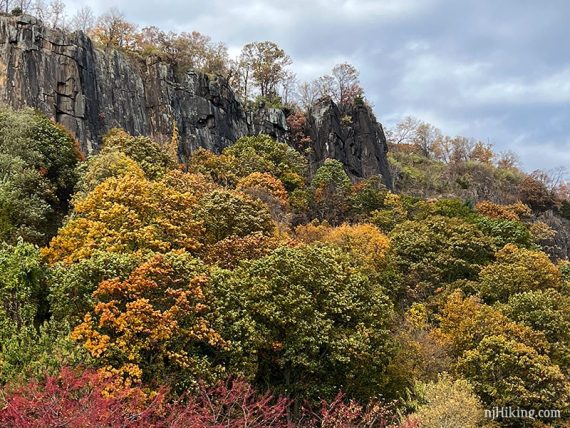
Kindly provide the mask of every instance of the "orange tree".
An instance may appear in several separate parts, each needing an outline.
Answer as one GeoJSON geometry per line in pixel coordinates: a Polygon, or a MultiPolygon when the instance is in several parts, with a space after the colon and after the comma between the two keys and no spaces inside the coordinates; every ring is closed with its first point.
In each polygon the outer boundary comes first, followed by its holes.
{"type": "Polygon", "coordinates": [[[295,230],[296,238],[304,243],[321,242],[334,245],[342,249],[351,255],[359,264],[367,269],[369,273],[377,272],[378,273],[384,270],[387,265],[387,261],[386,257],[389,251],[390,243],[388,237],[381,232],[376,226],[368,223],[354,224],[356,225],[343,224],[337,227],[330,227],[327,222],[320,223],[314,222],[309,224],[298,226],[295,230]]]}
{"type": "Polygon", "coordinates": [[[71,337],[80,342],[106,371],[123,375],[130,381],[142,380],[152,385],[157,385],[166,382],[177,388],[193,387],[199,378],[212,378],[217,370],[208,355],[225,346],[224,340],[210,325],[207,318],[212,309],[205,297],[209,283],[207,271],[203,264],[184,251],[180,250],[161,255],[156,255],[136,268],[123,282],[118,278],[102,281],[93,295],[94,309],[85,315],[83,322],[74,329],[71,337]]]}

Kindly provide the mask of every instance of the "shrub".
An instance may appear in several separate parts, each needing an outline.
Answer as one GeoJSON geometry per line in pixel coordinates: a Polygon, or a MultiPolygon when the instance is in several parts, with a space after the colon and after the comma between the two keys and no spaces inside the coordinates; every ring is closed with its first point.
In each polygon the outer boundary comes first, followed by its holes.
{"type": "Polygon", "coordinates": [[[420,382],[416,384],[415,391],[418,396],[419,404],[416,411],[411,417],[417,419],[423,428],[476,428],[480,426],[483,419],[483,406],[475,394],[471,385],[465,379],[452,379],[447,373],[439,374],[437,381],[424,383],[420,382]]]}

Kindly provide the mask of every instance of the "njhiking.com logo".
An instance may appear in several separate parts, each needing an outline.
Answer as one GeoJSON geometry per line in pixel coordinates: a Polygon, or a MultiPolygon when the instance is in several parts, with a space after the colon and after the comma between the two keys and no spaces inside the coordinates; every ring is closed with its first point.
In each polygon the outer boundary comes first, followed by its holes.
{"type": "Polygon", "coordinates": [[[561,418],[561,411],[553,409],[530,409],[508,406],[496,407],[489,409],[485,409],[485,417],[492,420],[503,419],[557,419],[561,418]]]}

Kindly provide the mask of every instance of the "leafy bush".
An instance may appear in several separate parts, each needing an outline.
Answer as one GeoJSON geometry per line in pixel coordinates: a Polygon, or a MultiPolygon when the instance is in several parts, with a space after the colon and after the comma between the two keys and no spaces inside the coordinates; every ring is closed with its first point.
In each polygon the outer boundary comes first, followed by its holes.
{"type": "Polygon", "coordinates": [[[0,182],[0,240],[15,243],[19,237],[38,244],[44,244],[56,230],[68,208],[68,203],[77,179],[76,168],[81,156],[76,142],[66,130],[40,114],[30,110],[15,112],[4,109],[0,111],[0,174],[3,178],[0,182]]]}

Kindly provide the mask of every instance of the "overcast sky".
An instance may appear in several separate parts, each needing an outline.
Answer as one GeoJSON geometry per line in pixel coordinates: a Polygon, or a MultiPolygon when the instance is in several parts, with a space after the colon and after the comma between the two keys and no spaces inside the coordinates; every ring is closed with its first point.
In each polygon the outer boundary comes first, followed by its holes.
{"type": "Polygon", "coordinates": [[[558,166],[570,166],[570,0],[215,0],[77,0],[68,2],[69,12],[87,3],[98,14],[113,6],[119,8],[131,22],[141,25],[154,24],[167,31],[199,31],[227,44],[231,52],[238,52],[242,45],[250,41],[273,40],[285,49],[294,60],[293,68],[299,78],[309,80],[328,72],[336,62],[351,62],[361,71],[361,80],[368,99],[372,101],[379,120],[388,127],[409,114],[430,122],[447,134],[474,137],[492,143],[499,151],[512,150],[519,156],[525,169],[552,169],[558,166]]]}

